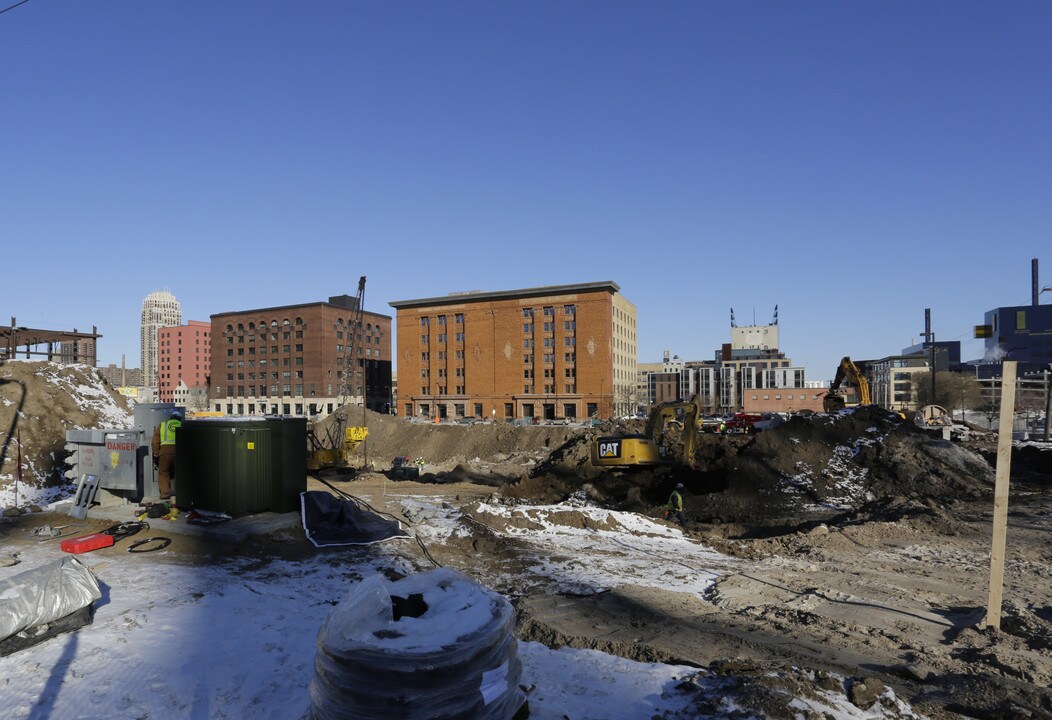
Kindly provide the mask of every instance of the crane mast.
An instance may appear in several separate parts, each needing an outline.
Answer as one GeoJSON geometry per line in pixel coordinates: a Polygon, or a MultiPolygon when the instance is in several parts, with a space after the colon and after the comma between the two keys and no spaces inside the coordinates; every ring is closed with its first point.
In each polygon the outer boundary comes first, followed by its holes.
{"type": "MultiPolygon", "coordinates": [[[[355,380],[360,361],[358,357],[363,329],[362,323],[366,277],[361,275],[358,285],[356,305],[348,327],[348,336],[343,357],[343,362],[337,361],[337,374],[340,375],[342,365],[342,375],[338,384],[337,401],[337,408],[341,407],[357,395],[355,388],[355,380]]],[[[361,362],[362,374],[361,390],[362,402],[364,407],[366,390],[364,372],[364,362],[361,362]]]]}

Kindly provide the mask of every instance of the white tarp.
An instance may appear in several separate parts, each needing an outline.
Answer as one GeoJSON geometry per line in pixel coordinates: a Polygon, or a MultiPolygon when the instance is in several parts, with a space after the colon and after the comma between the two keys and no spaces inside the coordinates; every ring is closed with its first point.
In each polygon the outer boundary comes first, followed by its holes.
{"type": "Polygon", "coordinates": [[[0,580],[0,642],[23,630],[59,620],[102,598],[97,579],[90,569],[73,557],[65,557],[37,568],[0,580]]]}

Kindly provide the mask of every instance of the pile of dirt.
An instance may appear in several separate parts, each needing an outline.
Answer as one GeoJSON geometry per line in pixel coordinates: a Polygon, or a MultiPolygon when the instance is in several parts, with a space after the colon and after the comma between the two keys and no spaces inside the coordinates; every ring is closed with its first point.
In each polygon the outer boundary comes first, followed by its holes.
{"type": "MultiPolygon", "coordinates": [[[[348,426],[360,426],[364,422],[368,430],[367,440],[356,451],[352,461],[362,462],[381,470],[388,468],[395,457],[407,457],[433,474],[445,476],[455,471],[460,475],[497,476],[505,481],[516,479],[567,441],[582,434],[582,428],[571,426],[518,425],[502,422],[489,422],[470,424],[413,422],[397,416],[380,414],[352,407],[349,411],[348,426]]],[[[328,420],[320,422],[317,431],[321,436],[328,420]]],[[[483,484],[492,484],[492,479],[485,479],[483,484]]]]}
{"type": "Polygon", "coordinates": [[[84,365],[62,365],[45,361],[9,361],[0,365],[0,441],[6,441],[17,412],[21,409],[14,435],[9,442],[7,454],[0,466],[0,497],[13,496],[13,486],[18,476],[18,457],[21,453],[21,487],[38,490],[67,487],[64,461],[67,456],[65,434],[67,430],[99,428],[127,429],[133,425],[133,412],[128,400],[102,379],[94,368],[84,365]]]}
{"type": "Polygon", "coordinates": [[[994,477],[993,469],[981,455],[902,420],[896,415],[873,406],[836,414],[794,418],[781,426],[756,434],[739,445],[726,443],[717,435],[704,436],[694,458],[699,471],[688,489],[700,494],[691,510],[701,520],[763,524],[766,518],[825,514],[856,510],[877,499],[891,497],[931,501],[943,505],[990,496],[994,477]]]}
{"type": "Polygon", "coordinates": [[[899,416],[872,406],[836,414],[798,417],[770,430],[747,435],[699,434],[691,468],[685,463],[654,469],[599,470],[589,464],[589,448],[596,435],[639,431],[635,426],[612,427],[571,437],[531,471],[529,477],[504,490],[505,495],[553,503],[580,492],[609,507],[658,514],[676,483],[685,484],[685,519],[690,523],[733,523],[755,526],[806,522],[863,509],[883,497],[948,504],[990,496],[994,477],[993,469],[982,455],[901,420],[899,416]]]}

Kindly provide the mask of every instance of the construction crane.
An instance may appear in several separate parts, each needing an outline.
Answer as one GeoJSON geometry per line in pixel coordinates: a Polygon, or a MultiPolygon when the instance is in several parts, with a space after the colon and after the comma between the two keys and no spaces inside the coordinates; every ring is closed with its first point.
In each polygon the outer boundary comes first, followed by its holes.
{"type": "Polygon", "coordinates": [[[349,324],[348,337],[344,347],[345,353],[343,361],[337,359],[337,377],[341,372],[340,366],[343,366],[341,381],[338,383],[337,402],[337,408],[341,407],[357,394],[355,390],[355,375],[360,362],[363,369],[362,383],[360,387],[363,403],[365,402],[364,363],[359,360],[359,350],[363,329],[362,321],[363,313],[366,276],[361,276],[359,280],[356,303],[351,320],[349,324]]]}
{"type": "MultiPolygon", "coordinates": [[[[362,322],[366,276],[360,276],[356,300],[347,328],[347,335],[343,353],[336,358],[337,391],[336,407],[331,415],[323,420],[310,423],[307,429],[308,445],[308,469],[317,470],[335,467],[347,461],[347,457],[365,438],[368,430],[364,427],[349,427],[349,408],[345,405],[358,394],[355,387],[356,371],[360,362],[358,355],[363,330],[362,322]]],[[[365,367],[362,361],[362,378],[360,386],[364,416],[365,398],[365,367]]]]}

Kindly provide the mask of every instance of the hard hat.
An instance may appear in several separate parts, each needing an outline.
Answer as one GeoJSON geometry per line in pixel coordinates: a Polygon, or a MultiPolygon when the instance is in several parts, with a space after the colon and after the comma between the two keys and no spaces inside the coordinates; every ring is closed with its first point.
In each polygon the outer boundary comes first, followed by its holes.
{"type": "Polygon", "coordinates": [[[678,483],[676,486],[676,488],[677,490],[684,489],[684,485],[682,483],[678,483]]]}
{"type": "Polygon", "coordinates": [[[182,419],[182,413],[178,410],[172,412],[170,417],[173,419],[182,419]]]}

